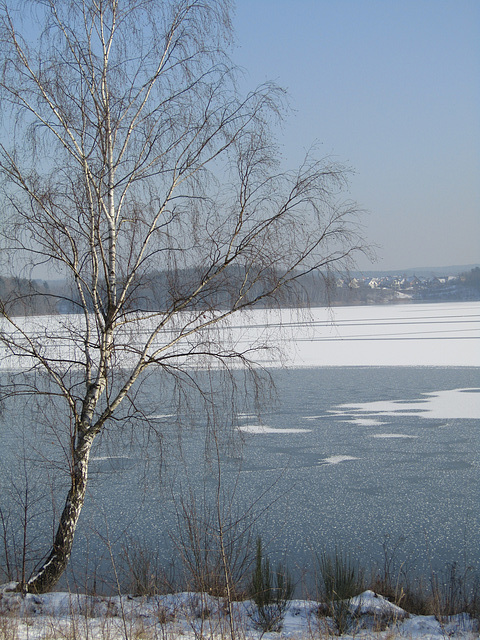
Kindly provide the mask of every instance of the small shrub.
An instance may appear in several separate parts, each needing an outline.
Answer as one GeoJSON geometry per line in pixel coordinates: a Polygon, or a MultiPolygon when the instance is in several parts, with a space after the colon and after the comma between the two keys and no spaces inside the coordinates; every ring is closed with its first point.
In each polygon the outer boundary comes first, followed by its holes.
{"type": "Polygon", "coordinates": [[[441,574],[432,574],[431,581],[434,613],[439,620],[449,616],[465,612],[474,613],[472,603],[476,598],[476,590],[474,584],[475,581],[472,569],[469,566],[462,570],[456,562],[447,564],[445,571],[441,574]]]}
{"type": "Polygon", "coordinates": [[[193,618],[199,620],[204,621],[209,619],[212,615],[212,611],[209,605],[209,600],[207,595],[202,592],[193,595],[189,599],[189,612],[193,618]]]}
{"type": "Polygon", "coordinates": [[[319,615],[324,615],[326,611],[333,619],[338,634],[342,635],[349,630],[355,619],[355,613],[350,610],[350,599],[364,590],[364,576],[358,565],[347,555],[336,549],[334,555],[329,555],[325,552],[318,558],[319,572],[321,577],[320,592],[325,603],[326,607],[319,608],[319,615]]]}
{"type": "Polygon", "coordinates": [[[397,588],[395,597],[390,600],[398,606],[400,606],[409,613],[415,615],[429,615],[431,612],[431,596],[428,588],[421,578],[414,581],[409,581],[407,576],[403,578],[403,583],[397,588]]]}
{"type": "Polygon", "coordinates": [[[250,617],[257,628],[264,632],[281,631],[285,615],[294,590],[294,586],[290,575],[284,566],[279,564],[276,571],[272,571],[269,559],[263,557],[261,538],[259,537],[257,541],[256,560],[251,582],[251,596],[256,608],[251,612],[250,617]]]}
{"type": "Polygon", "coordinates": [[[18,640],[20,636],[19,621],[17,617],[13,615],[0,613],[0,636],[1,640],[18,640]]]}
{"type": "Polygon", "coordinates": [[[216,499],[216,504],[209,504],[205,497],[199,501],[192,490],[185,496],[180,494],[175,501],[177,524],[176,530],[171,536],[177,550],[185,572],[186,583],[189,590],[205,593],[215,597],[226,597],[229,603],[244,594],[246,583],[253,559],[252,528],[251,514],[248,508],[244,514],[234,506],[234,491],[231,496],[223,492],[216,499]]]}
{"type": "Polygon", "coordinates": [[[166,607],[159,602],[158,601],[155,611],[155,617],[157,621],[160,625],[165,625],[171,622],[175,621],[176,616],[174,612],[171,611],[166,607]]]}
{"type": "Polygon", "coordinates": [[[170,576],[165,572],[162,566],[157,552],[149,548],[147,544],[132,538],[128,538],[122,549],[120,569],[123,575],[123,586],[125,591],[131,595],[136,596],[141,596],[160,595],[168,593],[174,590],[174,585],[173,566],[171,569],[170,576]]]}

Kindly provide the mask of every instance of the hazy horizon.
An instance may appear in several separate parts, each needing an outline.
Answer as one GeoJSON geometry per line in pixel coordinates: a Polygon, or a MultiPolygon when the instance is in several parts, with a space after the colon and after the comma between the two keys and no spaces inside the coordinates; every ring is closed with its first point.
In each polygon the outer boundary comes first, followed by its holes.
{"type": "MultiPolygon", "coordinates": [[[[436,273],[441,272],[445,275],[455,275],[476,268],[480,268],[480,262],[471,264],[445,265],[408,266],[401,267],[396,269],[381,268],[375,264],[369,265],[362,267],[356,267],[350,270],[351,274],[362,273],[376,272],[383,273],[395,273],[400,274],[408,272],[418,272],[417,275],[423,272],[427,273],[429,272],[436,273]]],[[[59,274],[45,273],[47,272],[38,273],[38,269],[34,269],[32,275],[29,275],[29,269],[26,268],[14,273],[2,273],[0,270],[0,277],[19,277],[30,278],[33,280],[53,282],[58,281],[62,281],[66,279],[59,274]]]]}
{"type": "MultiPolygon", "coordinates": [[[[408,272],[417,272],[417,275],[423,272],[427,273],[429,272],[436,273],[441,272],[445,275],[455,275],[476,268],[480,268],[480,261],[479,263],[448,265],[404,266],[396,269],[381,268],[375,263],[362,267],[356,267],[350,270],[351,274],[375,272],[384,273],[396,273],[400,274],[408,272]]],[[[38,268],[34,269],[32,275],[29,275],[29,269],[26,268],[14,273],[2,273],[0,270],[0,277],[20,277],[31,278],[33,280],[42,280],[51,282],[62,281],[65,279],[59,274],[53,274],[45,272],[38,273],[38,268]]]]}

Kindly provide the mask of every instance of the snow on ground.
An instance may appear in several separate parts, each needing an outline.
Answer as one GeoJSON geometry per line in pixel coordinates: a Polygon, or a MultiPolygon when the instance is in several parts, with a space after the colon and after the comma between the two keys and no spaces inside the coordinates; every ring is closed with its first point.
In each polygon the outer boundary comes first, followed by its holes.
{"type": "MultiPolygon", "coordinates": [[[[227,608],[224,600],[194,593],[180,593],[171,595],[136,598],[130,596],[114,597],[87,596],[68,593],[53,593],[39,596],[29,594],[24,597],[7,592],[5,584],[0,590],[0,638],[18,640],[64,640],[71,637],[77,640],[127,640],[144,638],[148,640],[198,640],[202,638],[225,640],[231,637],[230,619],[235,637],[244,640],[276,639],[319,640],[335,633],[335,618],[319,616],[321,608],[317,602],[297,600],[290,601],[281,632],[263,634],[256,624],[256,608],[251,601],[233,603],[231,618],[227,617],[227,608]]],[[[447,637],[471,640],[478,637],[479,626],[477,621],[464,614],[442,619],[431,616],[411,616],[405,611],[372,591],[367,591],[350,600],[348,612],[346,607],[338,609],[345,626],[344,638],[369,638],[373,640],[391,640],[395,638],[434,640],[447,637]]]]}

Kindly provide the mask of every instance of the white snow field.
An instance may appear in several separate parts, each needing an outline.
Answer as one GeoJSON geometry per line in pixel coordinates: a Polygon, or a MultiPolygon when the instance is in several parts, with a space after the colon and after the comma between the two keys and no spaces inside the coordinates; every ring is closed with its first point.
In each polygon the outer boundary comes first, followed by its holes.
{"type": "MultiPolygon", "coordinates": [[[[307,311],[290,309],[270,310],[259,309],[234,315],[222,324],[222,343],[246,353],[251,360],[265,366],[315,367],[334,366],[480,366],[480,302],[453,302],[449,303],[409,304],[316,308],[307,311]]],[[[54,355],[59,358],[71,359],[75,357],[75,349],[67,340],[67,332],[73,327],[77,335],[78,345],[82,345],[82,317],[73,315],[15,318],[19,327],[40,344],[54,346],[54,355]]],[[[139,339],[147,334],[152,324],[148,321],[131,324],[125,337],[121,363],[127,365],[137,347],[141,346],[139,339]]],[[[30,366],[30,359],[9,353],[1,346],[0,359],[3,367],[16,369],[30,366]]],[[[162,346],[172,337],[175,327],[168,324],[153,345],[152,351],[162,346]]],[[[198,364],[199,358],[191,355],[181,360],[186,366],[198,364]]],[[[194,324],[209,321],[204,314],[199,314],[194,324]]],[[[0,321],[0,329],[8,330],[4,321],[0,321]]]]}
{"type": "Polygon", "coordinates": [[[264,329],[264,334],[270,343],[277,338],[283,338],[284,355],[282,360],[265,354],[256,358],[264,364],[278,365],[282,362],[289,367],[355,366],[480,366],[480,302],[445,303],[338,307],[330,308],[315,308],[303,316],[296,311],[288,310],[273,312],[257,311],[252,314],[248,324],[236,327],[238,343],[247,346],[254,336],[259,343],[262,338],[262,317],[267,317],[270,329],[275,329],[269,337],[264,329]]]}

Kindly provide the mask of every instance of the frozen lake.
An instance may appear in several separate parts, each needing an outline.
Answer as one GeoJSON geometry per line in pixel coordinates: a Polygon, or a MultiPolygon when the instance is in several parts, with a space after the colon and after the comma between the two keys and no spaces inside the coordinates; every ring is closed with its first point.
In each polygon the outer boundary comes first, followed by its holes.
{"type": "MultiPolygon", "coordinates": [[[[286,368],[280,368],[278,358],[259,352],[275,384],[275,392],[258,417],[251,400],[243,398],[217,419],[221,441],[227,444],[221,449],[222,486],[228,496],[234,495],[239,513],[257,501],[257,508],[272,505],[255,525],[274,550],[287,553],[288,561],[303,567],[311,564],[312,554],[337,546],[350,550],[368,564],[382,561],[382,543],[387,539],[390,549],[399,544],[399,560],[420,573],[465,558],[479,569],[480,529],[480,303],[334,308],[334,325],[327,310],[313,310],[310,319],[299,318],[287,312],[268,314],[268,330],[263,310],[250,315],[247,323],[231,323],[231,339],[240,344],[271,342],[280,331],[286,343],[286,368]],[[230,437],[226,437],[222,420],[229,421],[230,437]]],[[[160,461],[153,454],[148,467],[144,465],[155,445],[125,429],[120,446],[113,447],[107,434],[93,453],[90,489],[75,552],[77,566],[83,566],[87,552],[96,557],[103,553],[100,541],[107,525],[112,542],[119,547],[126,534],[169,557],[169,534],[175,531],[175,501],[181,490],[193,490],[199,501],[216,490],[218,477],[214,466],[204,462],[205,443],[213,431],[199,405],[180,416],[165,392],[166,382],[159,375],[150,377],[141,398],[154,430],[161,435],[164,454],[161,482],[157,482],[160,461]],[[177,419],[187,424],[180,444],[177,438],[177,419]]],[[[19,468],[15,458],[27,426],[35,419],[34,407],[9,404],[1,417],[0,500],[5,504],[5,489],[19,468]]],[[[28,462],[34,475],[42,454],[33,441],[28,462]]],[[[214,371],[209,377],[213,398],[220,398],[222,381],[214,371]]]]}
{"type": "MultiPolygon", "coordinates": [[[[239,514],[246,511],[251,504],[272,505],[256,525],[274,550],[286,552],[290,561],[304,567],[310,565],[313,552],[336,547],[348,548],[368,565],[382,561],[382,543],[387,539],[391,548],[399,544],[399,558],[415,571],[429,574],[430,567],[443,568],[446,563],[466,559],[478,568],[480,541],[479,507],[480,503],[480,373],[477,368],[401,367],[337,367],[272,371],[279,399],[260,419],[246,412],[239,413],[237,430],[244,436],[243,448],[235,443],[221,453],[222,485],[229,496],[234,493],[239,514]]],[[[165,532],[171,532],[175,520],[173,496],[193,487],[201,506],[203,496],[213,494],[217,487],[216,468],[202,463],[204,433],[197,415],[196,431],[185,430],[181,450],[167,447],[167,464],[163,485],[137,483],[142,461],[134,455],[126,453],[121,468],[113,457],[115,488],[104,472],[112,468],[102,455],[92,466],[99,472],[93,481],[96,509],[108,517],[112,531],[120,532],[125,526],[136,539],[147,539],[156,549],[165,546],[165,532]]],[[[171,416],[156,413],[156,427],[167,435],[171,427],[171,416]]],[[[97,527],[103,526],[90,507],[90,517],[97,527]]]]}

